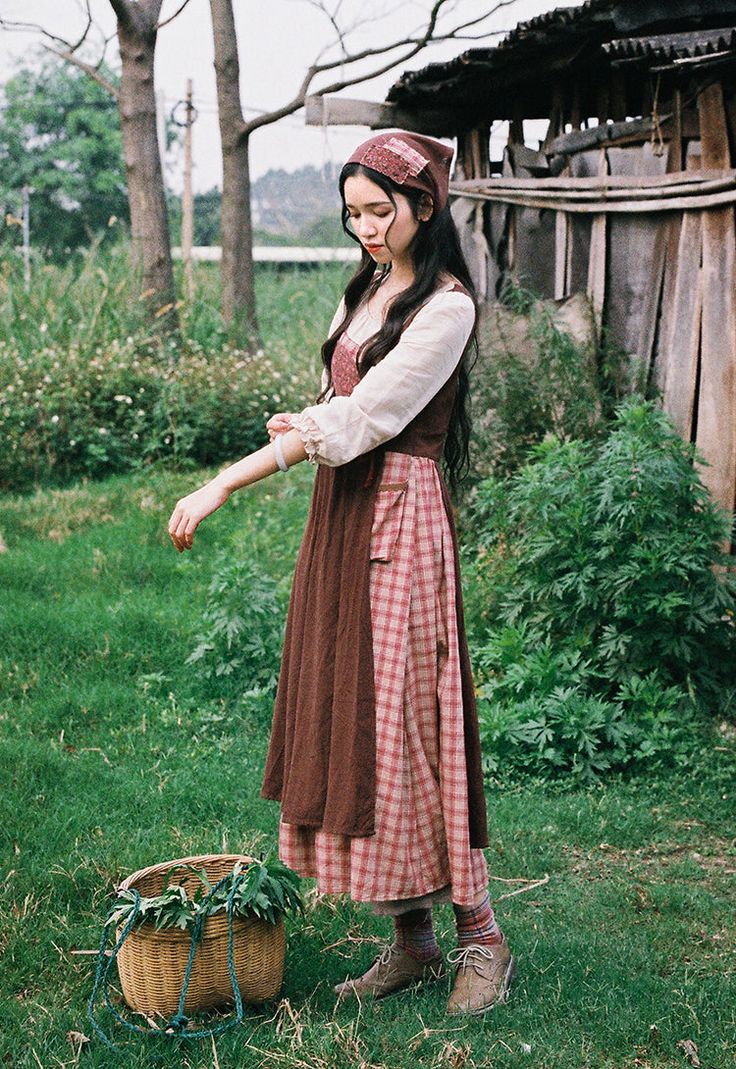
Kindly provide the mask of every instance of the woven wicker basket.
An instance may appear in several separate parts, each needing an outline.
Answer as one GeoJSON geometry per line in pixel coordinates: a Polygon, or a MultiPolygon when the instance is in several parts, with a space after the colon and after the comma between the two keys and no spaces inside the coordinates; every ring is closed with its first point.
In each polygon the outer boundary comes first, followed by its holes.
{"type": "MultiPolygon", "coordinates": [[[[177,1011],[191,944],[191,932],[178,929],[165,929],[157,932],[152,924],[144,923],[131,930],[119,951],[117,961],[124,997],[130,1007],[148,1015],[157,1014],[168,1016],[177,1011]]],[[[233,917],[233,948],[235,972],[243,1003],[259,1004],[276,996],[282,985],[285,950],[285,936],[283,920],[274,925],[262,920],[233,917]]],[[[233,1004],[234,998],[228,965],[228,918],[224,911],[207,919],[203,927],[203,939],[197,948],[189,981],[184,1009],[188,1013],[233,1004]]],[[[162,893],[166,875],[183,866],[190,865],[206,872],[211,884],[226,876],[237,861],[247,865],[252,859],[244,855],[201,855],[165,862],[133,873],[120,885],[121,889],[136,889],[143,898],[162,893]]],[[[184,871],[168,880],[183,885],[191,896],[202,883],[194,873],[184,871]]]]}

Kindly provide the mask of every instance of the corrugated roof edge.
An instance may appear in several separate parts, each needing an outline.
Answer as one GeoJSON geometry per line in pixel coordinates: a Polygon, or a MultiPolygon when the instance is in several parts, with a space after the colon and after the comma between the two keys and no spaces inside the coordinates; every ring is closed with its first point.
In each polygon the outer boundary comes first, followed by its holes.
{"type": "Polygon", "coordinates": [[[509,33],[498,45],[485,48],[472,48],[445,62],[436,62],[414,71],[405,72],[389,89],[386,99],[391,102],[406,88],[425,81],[431,82],[440,75],[450,76],[462,67],[474,62],[491,67],[495,55],[515,46],[537,30],[566,29],[589,16],[610,13],[614,5],[614,0],[585,0],[584,4],[574,7],[559,7],[518,24],[509,33]]]}

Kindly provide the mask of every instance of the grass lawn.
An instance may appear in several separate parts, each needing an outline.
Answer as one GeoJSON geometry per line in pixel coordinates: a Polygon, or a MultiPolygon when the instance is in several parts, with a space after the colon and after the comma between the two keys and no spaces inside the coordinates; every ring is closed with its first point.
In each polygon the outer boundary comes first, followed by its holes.
{"type": "MultiPolygon", "coordinates": [[[[164,526],[175,500],[211,474],[159,470],[2,501],[0,528],[8,552],[0,554],[0,736],[2,740],[0,918],[0,1065],[9,1069],[67,1066],[184,1067],[188,1069],[282,1066],[303,1069],[378,1067],[529,1067],[533,1069],[732,1067],[736,1056],[734,880],[736,857],[734,810],[734,739],[727,734],[694,753],[691,768],[658,780],[614,780],[591,790],[493,785],[489,792],[491,894],[518,961],[519,974],[511,1000],[482,1019],[457,1020],[444,1016],[445,985],[372,1004],[334,1006],[333,983],[367,966],[385,937],[388,922],[344,900],[320,899],[309,889],[306,916],[289,923],[283,1002],[247,1012],[246,1023],[212,1042],[130,1038],[102,1011],[101,1021],[126,1047],[118,1059],[96,1039],[87,1044],[73,1034],[92,1035],[85,1011],[94,976],[95,959],[72,951],[96,947],[113,882],[141,866],[190,853],[268,849],[276,841],[277,807],[258,798],[268,733],[269,707],[221,699],[187,663],[218,552],[249,557],[276,579],[285,599],[307,509],[312,472],[306,465],[238,494],[202,527],[192,553],[181,557],[172,549],[164,526]],[[526,882],[547,877],[549,881],[525,893],[526,882]]],[[[451,908],[436,912],[444,948],[454,943],[451,908]]]]}

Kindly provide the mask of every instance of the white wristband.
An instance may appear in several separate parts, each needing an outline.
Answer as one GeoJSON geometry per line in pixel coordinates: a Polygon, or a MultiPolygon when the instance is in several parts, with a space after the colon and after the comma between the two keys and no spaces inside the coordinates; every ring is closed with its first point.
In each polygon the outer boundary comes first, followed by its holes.
{"type": "Polygon", "coordinates": [[[281,440],[281,435],[277,435],[273,441],[273,445],[277,464],[280,470],[285,472],[285,471],[289,470],[289,466],[286,462],[283,451],[283,446],[281,440]]]}

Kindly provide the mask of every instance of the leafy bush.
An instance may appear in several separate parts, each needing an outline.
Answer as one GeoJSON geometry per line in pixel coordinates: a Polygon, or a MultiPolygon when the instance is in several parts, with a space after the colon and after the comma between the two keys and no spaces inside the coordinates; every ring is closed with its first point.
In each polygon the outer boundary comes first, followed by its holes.
{"type": "Polygon", "coordinates": [[[593,440],[603,437],[613,402],[624,388],[621,356],[605,343],[597,344],[590,307],[580,295],[563,302],[543,301],[519,287],[508,287],[504,294],[504,303],[489,304],[483,307],[478,329],[480,354],[472,373],[473,423],[474,428],[473,473],[475,482],[486,476],[512,474],[524,462],[530,449],[551,432],[560,440],[578,439],[593,440]]]}
{"type": "Polygon", "coordinates": [[[257,280],[264,332],[264,351],[249,353],[229,339],[219,313],[219,284],[208,264],[197,272],[196,300],[181,310],[182,338],[165,340],[144,323],[125,244],[108,251],[94,249],[85,259],[73,258],[64,268],[45,266],[35,271],[30,291],[24,289],[21,266],[10,258],[0,266],[0,450],[3,456],[0,489],[23,490],[35,483],[62,483],[80,476],[96,477],[143,467],[160,460],[199,465],[223,462],[266,445],[265,421],[274,411],[299,409],[312,402],[319,389],[321,335],[337,302],[344,271],[327,269],[318,276],[260,274],[257,280]]]}
{"type": "Polygon", "coordinates": [[[468,617],[475,629],[481,716],[491,769],[507,761],[539,771],[568,770],[589,777],[609,767],[673,760],[686,742],[698,709],[726,710],[734,695],[736,580],[717,568],[727,562],[719,547],[730,535],[730,520],[713,504],[693,465],[694,449],[679,438],[665,415],[651,403],[637,399],[620,405],[609,436],[602,444],[548,439],[532,451],[530,463],[509,480],[488,479],[479,485],[469,516],[476,549],[468,568],[477,582],[468,584],[468,617]]]}
{"type": "Polygon", "coordinates": [[[77,475],[98,476],[139,468],[164,458],[204,465],[253,451],[266,443],[265,420],[277,408],[273,362],[261,354],[256,357],[237,350],[224,350],[215,360],[193,347],[176,355],[144,350],[131,338],[113,342],[91,354],[72,347],[62,353],[51,345],[37,351],[31,364],[6,349],[0,377],[0,446],[4,459],[1,485],[5,489],[22,489],[32,481],[62,481],[77,475]]]}
{"type": "Polygon", "coordinates": [[[279,599],[276,582],[248,559],[228,559],[223,557],[216,568],[209,586],[207,604],[202,616],[196,646],[186,663],[198,665],[202,677],[208,681],[208,693],[215,691],[242,696],[247,691],[250,698],[257,699],[263,694],[262,688],[273,688],[277,681],[281,657],[284,608],[279,599]]]}

